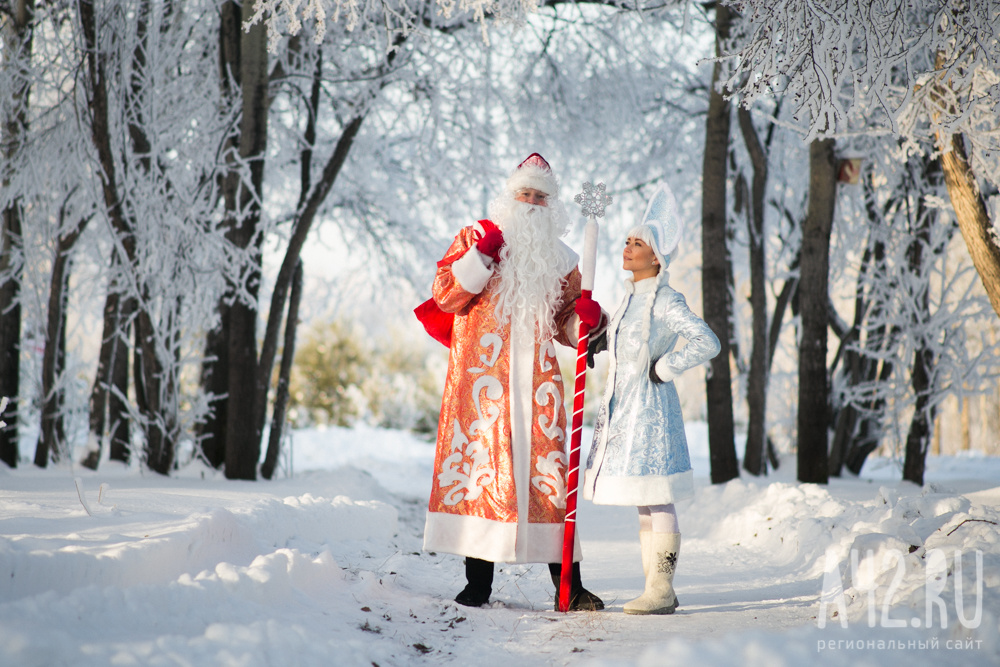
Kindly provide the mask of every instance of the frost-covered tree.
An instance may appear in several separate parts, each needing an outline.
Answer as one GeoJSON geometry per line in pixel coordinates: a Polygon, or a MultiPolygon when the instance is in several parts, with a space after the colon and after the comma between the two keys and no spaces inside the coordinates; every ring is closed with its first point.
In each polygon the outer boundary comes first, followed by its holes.
{"type": "Polygon", "coordinates": [[[922,485],[925,459],[930,449],[937,407],[950,395],[989,391],[998,371],[994,346],[972,338],[969,324],[991,318],[987,300],[972,295],[969,261],[950,257],[950,242],[957,227],[945,205],[946,188],[938,161],[925,154],[907,154],[907,146],[885,139],[871,141],[872,149],[883,143],[880,159],[867,167],[863,176],[864,206],[857,218],[843,217],[838,235],[841,257],[856,256],[861,261],[840,259],[841,267],[857,278],[854,324],[839,327],[840,347],[833,363],[836,433],[831,453],[831,474],[838,474],[841,465],[858,474],[866,456],[880,444],[887,444],[903,456],[903,478],[922,485]]]}
{"type": "Polygon", "coordinates": [[[120,410],[109,419],[92,421],[95,451],[106,434],[104,424],[113,431],[127,421],[136,427],[137,451],[155,471],[167,472],[172,468],[175,444],[205,409],[194,396],[181,397],[182,378],[205,319],[210,316],[211,276],[223,263],[209,258],[223,243],[206,212],[213,201],[211,181],[215,158],[206,148],[199,129],[217,127],[218,105],[202,95],[204,74],[214,75],[215,60],[196,45],[208,37],[201,27],[210,4],[144,2],[139,4],[112,2],[44,5],[34,13],[35,47],[18,72],[32,87],[22,151],[5,166],[8,181],[2,195],[31,204],[22,208],[22,242],[25,272],[18,299],[27,329],[21,335],[21,366],[31,384],[22,383],[18,400],[37,409],[41,425],[35,460],[41,466],[68,448],[62,421],[82,403],[75,378],[81,370],[72,360],[79,350],[64,349],[63,339],[77,339],[66,331],[67,310],[88,308],[94,299],[121,306],[110,308],[100,356],[102,369],[114,366],[114,382],[106,372],[98,372],[93,414],[105,414],[108,395],[120,410]],[[81,272],[80,280],[69,282],[69,267],[81,272]],[[36,349],[43,350],[40,368],[34,367],[36,349]]]}
{"type": "MultiPolygon", "coordinates": [[[[782,345],[781,334],[787,322],[798,315],[798,296],[801,233],[808,183],[802,174],[806,150],[797,134],[779,127],[780,105],[765,114],[753,114],[743,106],[736,111],[742,141],[735,142],[733,153],[733,223],[730,233],[733,261],[733,310],[734,356],[747,402],[747,439],[743,468],[754,475],[766,474],[768,462],[777,467],[780,461],[770,431],[788,416],[787,404],[766,400],[773,389],[783,393],[794,388],[781,384],[772,388],[772,370],[775,354],[782,345]],[[743,304],[739,292],[745,292],[747,304],[743,304]]],[[[786,356],[796,358],[796,353],[785,346],[786,356]]]]}
{"type": "Polygon", "coordinates": [[[732,48],[732,73],[726,88],[750,106],[758,99],[779,95],[791,105],[795,117],[806,130],[807,140],[861,132],[890,133],[916,145],[923,142],[940,156],[949,193],[963,237],[995,311],[1000,315],[1000,252],[980,182],[994,192],[999,184],[996,167],[998,118],[995,110],[1000,98],[1000,16],[995,3],[964,0],[842,2],[816,3],[799,0],[734,0],[728,3],[744,17],[744,32],[732,48]]]}
{"type": "Polygon", "coordinates": [[[198,417],[197,402],[188,411],[181,408],[180,388],[182,372],[188,367],[200,328],[195,324],[208,316],[211,290],[205,275],[212,251],[224,242],[209,214],[214,201],[211,183],[214,156],[204,150],[203,138],[190,128],[217,126],[216,113],[202,101],[211,62],[199,45],[200,22],[211,10],[211,5],[143,2],[133,9],[114,2],[98,4],[85,0],[77,5],[85,65],[81,74],[87,112],[80,115],[88,121],[103,218],[112,236],[110,291],[117,292],[129,307],[121,309],[115,336],[122,336],[129,325],[134,333],[133,370],[134,404],[130,404],[130,416],[142,432],[146,464],[165,475],[172,469],[178,440],[198,417]]]}
{"type": "MultiPolygon", "coordinates": [[[[474,23],[480,28],[483,42],[490,43],[487,17],[499,23],[522,23],[542,6],[560,4],[563,0],[435,0],[428,2],[406,0],[310,0],[291,2],[284,0],[255,0],[252,5],[253,12],[247,15],[247,25],[266,24],[269,37],[268,51],[276,52],[282,34],[298,35],[305,21],[314,27],[314,42],[323,42],[328,28],[328,17],[334,25],[341,24],[348,32],[373,30],[386,33],[391,37],[407,35],[422,25],[430,23],[452,27],[474,23]]],[[[619,4],[611,1],[602,4],[619,4]]]]}

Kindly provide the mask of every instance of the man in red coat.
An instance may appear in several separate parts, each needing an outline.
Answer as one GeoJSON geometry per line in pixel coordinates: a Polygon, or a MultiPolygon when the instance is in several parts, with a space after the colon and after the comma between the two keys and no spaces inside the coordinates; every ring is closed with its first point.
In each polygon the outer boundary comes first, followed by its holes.
{"type": "MultiPolygon", "coordinates": [[[[560,201],[558,184],[546,160],[534,153],[513,171],[501,195],[491,205],[491,219],[461,229],[439,266],[433,287],[433,299],[444,313],[453,313],[449,362],[437,440],[434,477],[425,529],[424,549],[465,555],[468,584],[455,600],[463,605],[480,606],[489,602],[495,562],[547,562],[558,589],[566,502],[567,430],[563,380],[555,355],[555,342],[576,348],[580,318],[596,327],[603,316],[596,301],[581,298],[578,257],[561,239],[569,219],[560,201]]],[[[602,601],[580,585],[579,550],[577,544],[571,593],[571,609],[602,610],[602,601]]]]}

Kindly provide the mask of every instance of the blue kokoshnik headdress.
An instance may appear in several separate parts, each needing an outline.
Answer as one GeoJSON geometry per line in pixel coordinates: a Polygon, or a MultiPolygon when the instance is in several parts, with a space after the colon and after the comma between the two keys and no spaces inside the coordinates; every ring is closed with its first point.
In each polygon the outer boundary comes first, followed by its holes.
{"type": "Polygon", "coordinates": [[[641,224],[649,227],[653,236],[653,249],[662,268],[666,268],[667,264],[666,258],[675,250],[680,241],[683,230],[683,225],[677,211],[676,199],[667,184],[662,184],[653,195],[648,204],[641,224]]]}

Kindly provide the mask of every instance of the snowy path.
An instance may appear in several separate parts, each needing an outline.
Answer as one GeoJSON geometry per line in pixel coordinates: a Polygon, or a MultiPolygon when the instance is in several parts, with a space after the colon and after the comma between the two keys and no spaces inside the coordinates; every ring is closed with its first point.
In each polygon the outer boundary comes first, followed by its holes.
{"type": "MultiPolygon", "coordinates": [[[[685,521],[682,530],[683,540],[675,584],[683,603],[672,619],[623,618],[627,622],[650,620],[654,629],[680,633],[687,637],[699,637],[757,626],[777,628],[804,624],[813,615],[820,588],[819,581],[788,581],[788,572],[773,572],[764,557],[739,546],[720,544],[702,537],[689,520],[685,521]],[[684,525],[690,526],[693,532],[686,532],[684,525]]],[[[611,610],[619,612],[623,603],[641,594],[643,584],[637,534],[638,527],[634,509],[592,506],[586,509],[587,517],[581,523],[587,535],[586,544],[588,580],[606,596],[611,610]]]]}
{"type": "MultiPolygon", "coordinates": [[[[697,499],[679,504],[680,526],[685,537],[675,581],[682,605],[674,615],[663,617],[624,616],[621,605],[640,594],[643,584],[635,508],[581,505],[579,529],[584,550],[583,575],[585,585],[603,597],[608,608],[602,613],[560,614],[551,610],[553,589],[543,565],[499,567],[490,608],[469,609],[451,604],[448,599],[463,586],[461,559],[453,556],[417,556],[399,571],[398,585],[419,597],[431,596],[448,620],[465,619],[433,644],[433,651],[459,665],[474,659],[490,664],[541,665],[583,664],[622,665],[686,664],[715,665],[887,664],[930,665],[1000,664],[997,642],[976,653],[882,650],[818,653],[818,643],[850,638],[867,643],[924,641],[932,635],[907,628],[898,634],[865,627],[842,631],[833,620],[826,629],[818,629],[816,617],[823,585],[824,551],[838,535],[851,540],[854,517],[868,518],[869,506],[881,505],[879,485],[867,480],[835,480],[830,489],[793,483],[786,472],[771,479],[711,487],[701,479],[697,499]]],[[[424,509],[419,501],[400,518],[418,546],[424,509]]],[[[956,486],[970,490],[987,489],[999,479],[961,481],[956,486]]],[[[885,490],[889,504],[895,501],[894,487],[901,486],[915,496],[924,497],[916,487],[891,483],[885,490]]],[[[978,494],[994,514],[1000,489],[978,494]]],[[[883,518],[879,527],[905,533],[902,521],[883,518]]],[[[993,559],[994,572],[1000,575],[1000,558],[993,559]]],[[[992,609],[1000,610],[1000,599],[993,597],[992,609]]],[[[920,503],[905,511],[920,511],[920,503]]]]}
{"type": "MultiPolygon", "coordinates": [[[[682,605],[674,615],[663,617],[624,616],[621,605],[642,593],[643,580],[637,533],[638,523],[634,508],[587,506],[581,506],[580,530],[585,556],[582,568],[585,585],[602,596],[607,606],[605,612],[562,615],[551,610],[554,590],[543,566],[502,566],[496,578],[492,608],[472,610],[456,607],[476,632],[448,638],[457,643],[468,641],[479,644],[478,653],[500,659],[506,654],[517,658],[516,664],[572,664],[587,656],[630,664],[640,658],[647,649],[674,637],[693,640],[758,630],[774,632],[814,623],[821,586],[821,574],[812,580],[802,580],[786,570],[769,565],[766,556],[735,545],[720,545],[708,539],[695,537],[684,541],[676,582],[682,605]]],[[[446,583],[426,593],[441,597],[443,605],[463,585],[460,559],[445,555],[439,568],[448,572],[446,583]]],[[[428,573],[414,576],[415,580],[434,582],[428,573]]],[[[454,648],[464,654],[469,649],[454,648]]]]}

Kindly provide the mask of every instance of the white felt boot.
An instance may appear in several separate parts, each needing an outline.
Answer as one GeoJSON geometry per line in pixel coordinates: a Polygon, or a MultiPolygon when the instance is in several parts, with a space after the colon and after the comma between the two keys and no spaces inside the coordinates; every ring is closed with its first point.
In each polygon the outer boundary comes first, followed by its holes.
{"type": "Polygon", "coordinates": [[[649,532],[648,562],[643,562],[648,568],[646,576],[645,590],[642,596],[624,605],[624,613],[639,615],[654,614],[672,614],[677,607],[677,600],[672,586],[680,545],[680,534],[649,532]]]}
{"type": "Polygon", "coordinates": [[[644,577],[648,576],[650,556],[650,536],[653,531],[645,530],[640,530],[639,536],[641,555],[644,577]]]}

